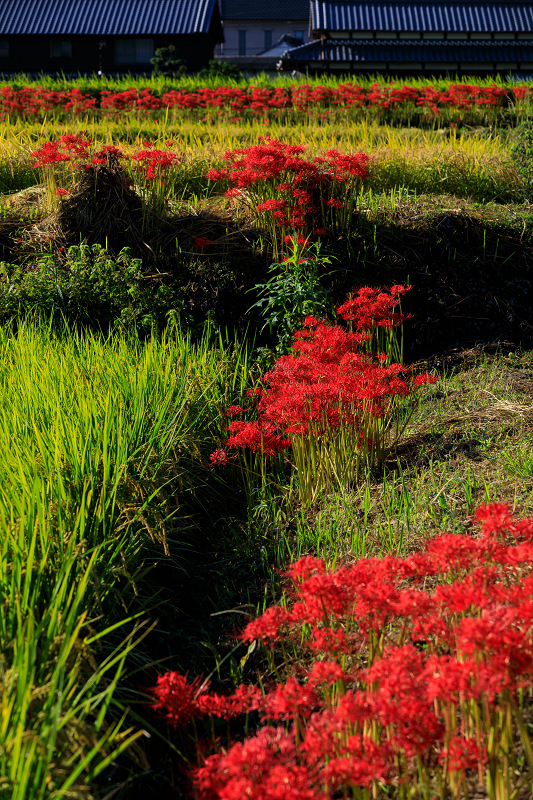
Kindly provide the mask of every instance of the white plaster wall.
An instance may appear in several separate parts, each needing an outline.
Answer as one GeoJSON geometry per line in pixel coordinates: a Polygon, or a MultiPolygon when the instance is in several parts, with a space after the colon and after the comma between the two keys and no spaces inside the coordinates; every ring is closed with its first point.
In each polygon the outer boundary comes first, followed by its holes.
{"type": "Polygon", "coordinates": [[[309,41],[307,21],[277,21],[245,21],[236,21],[232,20],[223,22],[225,43],[215,47],[215,56],[239,56],[239,30],[246,30],[246,55],[255,55],[265,49],[265,39],[264,30],[272,30],[272,45],[276,43],[282,35],[287,34],[294,36],[296,31],[303,31],[303,43],[309,41]]]}

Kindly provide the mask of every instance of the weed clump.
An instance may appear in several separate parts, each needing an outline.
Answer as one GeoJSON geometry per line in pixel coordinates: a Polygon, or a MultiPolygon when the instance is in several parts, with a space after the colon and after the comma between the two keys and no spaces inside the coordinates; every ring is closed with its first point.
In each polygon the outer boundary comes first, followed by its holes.
{"type": "Polygon", "coordinates": [[[57,221],[62,234],[68,239],[76,238],[85,242],[105,246],[116,253],[126,246],[138,252],[148,248],[142,234],[144,217],[142,200],[133,188],[117,157],[113,156],[108,158],[105,164],[89,164],[86,169],[78,169],[75,183],[71,191],[63,197],[57,212],[57,221]]]}

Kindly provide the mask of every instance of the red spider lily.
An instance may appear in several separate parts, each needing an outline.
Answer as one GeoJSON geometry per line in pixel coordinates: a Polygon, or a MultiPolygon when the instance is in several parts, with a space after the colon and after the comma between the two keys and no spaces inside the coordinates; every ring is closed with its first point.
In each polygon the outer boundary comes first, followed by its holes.
{"type": "Polygon", "coordinates": [[[235,404],[225,409],[225,412],[224,412],[226,416],[237,416],[241,415],[244,411],[243,407],[241,405],[235,404]]]}
{"type": "Polygon", "coordinates": [[[460,736],[454,736],[449,741],[447,746],[443,748],[439,754],[439,763],[446,764],[448,772],[463,771],[466,769],[477,769],[479,764],[485,764],[489,758],[485,747],[472,738],[464,738],[460,736]]]}
{"type": "Polygon", "coordinates": [[[157,706],[167,713],[173,703],[185,721],[202,712],[224,718],[258,711],[262,720],[257,732],[209,757],[193,774],[198,796],[222,800],[245,795],[250,798],[303,797],[332,799],[343,794],[359,797],[358,790],[414,783],[419,773],[425,792],[447,785],[456,797],[467,774],[487,775],[489,795],[494,781],[509,781],[510,788],[520,776],[499,749],[517,747],[513,739],[519,733],[526,748],[531,746],[519,706],[519,691],[533,680],[533,550],[519,567],[510,567],[505,552],[529,543],[533,520],[515,521],[506,506],[493,504],[479,508],[476,516],[485,525],[481,537],[448,534],[431,541],[424,551],[406,558],[364,559],[329,572],[321,559],[305,557],[287,570],[292,583],[292,600],[288,606],[274,606],[246,626],[242,639],[304,644],[315,655],[311,665],[259,692],[256,686],[243,686],[226,697],[192,689],[185,679],[176,682],[176,698],[157,706]],[[439,576],[445,581],[427,589],[427,577],[439,576]],[[441,559],[444,543],[452,563],[441,559]],[[286,721],[283,729],[271,726],[277,719],[286,721]],[[280,788],[274,775],[284,777],[280,788]]]}
{"type": "MultiPolygon", "coordinates": [[[[376,357],[364,351],[369,339],[367,330],[348,331],[342,327],[308,317],[304,321],[304,327],[295,333],[291,354],[279,358],[271,371],[263,375],[266,386],[255,408],[259,419],[234,421],[229,426],[225,447],[231,449],[245,448],[271,458],[289,447],[298,473],[301,499],[313,497],[320,487],[333,479],[324,466],[327,462],[336,464],[337,480],[344,482],[356,479],[362,466],[381,462],[387,447],[386,436],[395,413],[396,404],[418,387],[435,382],[436,378],[430,375],[410,376],[409,371],[399,363],[388,363],[387,353],[379,352],[376,357]]],[[[371,329],[381,326],[392,329],[406,318],[394,310],[405,287],[395,286],[389,292],[364,288],[340,309],[357,328],[371,329]]]]}
{"type": "Polygon", "coordinates": [[[229,436],[225,443],[226,447],[235,448],[247,447],[253,452],[262,452],[266,457],[271,457],[289,446],[289,440],[282,435],[279,434],[275,425],[268,422],[260,422],[256,421],[250,422],[234,420],[228,427],[229,436]]]}
{"type": "Polygon", "coordinates": [[[48,142],[31,154],[35,158],[34,167],[54,168],[61,163],[68,164],[69,169],[82,169],[96,177],[100,168],[112,170],[118,175],[121,171],[124,183],[131,185],[134,181],[126,174],[125,167],[126,162],[130,162],[130,170],[137,168],[136,183],[144,184],[145,191],[141,194],[145,207],[149,207],[151,212],[157,206],[162,213],[167,211],[168,200],[165,196],[165,183],[169,169],[181,160],[175,153],[150,148],[150,143],[146,142],[147,148],[133,154],[131,158],[119,148],[112,145],[99,147],[87,137],[67,134],[56,141],[48,142]]]}
{"type": "Polygon", "coordinates": [[[60,137],[60,144],[62,148],[76,157],[82,159],[86,158],[91,145],[91,140],[85,137],[67,134],[60,137]]]}
{"type": "Polygon", "coordinates": [[[264,727],[256,736],[236,745],[228,754],[218,754],[207,759],[204,765],[195,775],[199,799],[212,800],[223,795],[228,800],[241,800],[244,796],[264,800],[326,800],[327,795],[316,790],[313,785],[313,781],[306,766],[297,764],[297,747],[293,736],[286,733],[282,728],[264,727]],[[227,775],[231,780],[224,779],[222,775],[227,775]]]}
{"type": "MultiPolygon", "coordinates": [[[[287,235],[283,238],[283,242],[290,245],[294,245],[295,244],[303,247],[308,243],[308,239],[302,236],[295,236],[287,235]]],[[[306,259],[301,258],[299,262],[304,262],[306,259]]]]}
{"type": "Polygon", "coordinates": [[[355,323],[354,329],[369,331],[378,326],[389,327],[395,327],[402,324],[409,317],[392,311],[398,304],[400,297],[412,288],[398,285],[392,287],[389,291],[368,287],[363,287],[354,295],[350,295],[347,301],[336,309],[337,314],[345,320],[355,323]]]}
{"type": "Polygon", "coordinates": [[[195,249],[199,250],[203,250],[210,246],[212,242],[209,238],[205,237],[193,237],[193,242],[195,249]]]}
{"type": "Polygon", "coordinates": [[[144,171],[144,176],[146,180],[153,180],[161,177],[169,168],[177,163],[180,159],[178,155],[171,152],[155,149],[150,149],[150,143],[145,143],[149,147],[132,155],[132,160],[137,161],[144,171]]]}
{"type": "Polygon", "coordinates": [[[256,211],[273,211],[288,207],[287,206],[287,202],[285,200],[281,200],[269,199],[263,203],[256,206],[256,211]]]}
{"type": "Polygon", "coordinates": [[[226,450],[220,448],[211,453],[209,457],[212,465],[215,466],[220,466],[225,465],[229,462],[230,458],[226,450]]]}
{"type": "Polygon", "coordinates": [[[67,162],[71,160],[71,156],[67,153],[60,152],[60,142],[48,142],[42,146],[39,150],[33,151],[31,154],[33,158],[37,159],[34,163],[34,169],[62,162],[67,162]]]}
{"type": "Polygon", "coordinates": [[[176,672],[168,672],[158,677],[156,686],[151,690],[155,698],[154,708],[164,710],[166,718],[173,724],[186,724],[194,717],[202,713],[199,709],[197,700],[201,687],[200,679],[195,679],[192,683],[188,683],[186,676],[176,672]]]}
{"type": "Polygon", "coordinates": [[[96,150],[91,140],[82,136],[64,135],[58,140],[45,143],[40,149],[32,152],[32,157],[38,159],[34,164],[34,168],[53,165],[63,162],[68,162],[75,167],[81,162],[85,162],[85,167],[90,169],[90,165],[109,164],[110,158],[118,162],[126,158],[125,154],[118,148],[108,145],[96,150]]]}
{"type": "Polygon", "coordinates": [[[257,213],[262,214],[262,219],[273,232],[273,248],[277,256],[277,236],[280,229],[291,228],[302,233],[300,238],[303,242],[316,229],[326,231],[329,224],[338,225],[334,218],[335,212],[347,208],[346,196],[353,195],[356,183],[367,177],[368,156],[364,154],[343,155],[331,150],[326,157],[309,160],[304,158],[305,148],[265,137],[259,144],[243,149],[225,152],[224,157],[229,164],[226,168],[209,170],[207,177],[216,181],[232,182],[233,186],[224,193],[229,197],[235,197],[243,193],[257,213]],[[332,195],[342,193],[343,199],[332,195]]]}

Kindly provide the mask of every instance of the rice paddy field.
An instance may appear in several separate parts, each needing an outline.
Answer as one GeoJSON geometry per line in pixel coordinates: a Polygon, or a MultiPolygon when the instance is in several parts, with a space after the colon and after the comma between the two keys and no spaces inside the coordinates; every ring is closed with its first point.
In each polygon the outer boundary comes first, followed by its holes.
{"type": "Polygon", "coordinates": [[[42,81],[39,86],[22,76],[0,86],[0,798],[8,800],[187,798],[198,800],[448,800],[527,800],[533,793],[533,136],[531,85],[482,80],[386,83],[381,79],[231,82],[207,80],[42,81]]]}

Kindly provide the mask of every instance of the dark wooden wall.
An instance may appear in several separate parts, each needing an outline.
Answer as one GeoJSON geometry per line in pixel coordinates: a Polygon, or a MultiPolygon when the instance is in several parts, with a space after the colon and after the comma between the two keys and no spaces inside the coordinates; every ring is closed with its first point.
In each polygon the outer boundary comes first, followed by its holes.
{"type": "MultiPolygon", "coordinates": [[[[0,58],[0,73],[78,73],[95,73],[101,68],[104,73],[150,73],[152,68],[150,63],[117,64],[115,58],[115,43],[118,37],[106,36],[84,36],[80,35],[50,36],[25,35],[4,37],[0,35],[0,39],[9,43],[9,56],[0,58]],[[71,44],[71,57],[51,57],[51,40],[69,40],[71,44]],[[107,45],[100,50],[99,44],[103,40],[107,45]]],[[[122,38],[153,38],[155,49],[173,44],[189,69],[194,71],[206,66],[213,57],[216,36],[212,32],[205,34],[190,34],[177,36],[129,37],[122,38]]]]}

